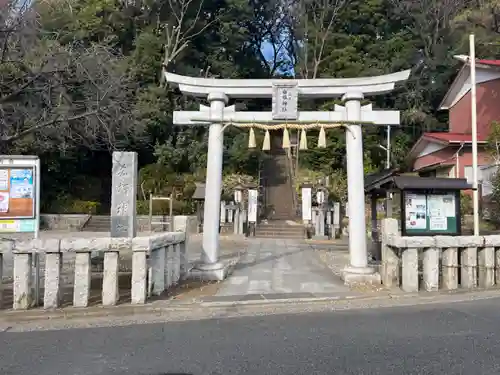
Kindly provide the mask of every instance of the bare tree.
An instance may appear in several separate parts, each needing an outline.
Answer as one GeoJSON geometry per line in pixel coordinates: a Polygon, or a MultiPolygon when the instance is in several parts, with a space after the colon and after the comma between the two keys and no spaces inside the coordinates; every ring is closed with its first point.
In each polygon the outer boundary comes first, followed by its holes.
{"type": "Polygon", "coordinates": [[[20,147],[37,145],[40,149],[51,148],[55,144],[61,148],[69,147],[76,144],[97,148],[108,147],[120,147],[120,141],[126,141],[128,136],[141,134],[141,130],[132,126],[131,105],[130,99],[133,88],[123,69],[121,56],[114,51],[102,45],[85,46],[78,43],[63,45],[58,42],[58,35],[46,32],[40,24],[38,16],[27,0],[14,0],[0,4],[0,44],[1,48],[0,63],[0,143],[3,152],[13,145],[20,147]]]}
{"type": "Polygon", "coordinates": [[[303,78],[317,78],[321,64],[322,64],[327,56],[325,56],[325,47],[328,40],[332,35],[335,29],[337,19],[340,11],[349,4],[349,0],[295,0],[289,7],[289,20],[293,35],[294,44],[292,47],[291,53],[297,65],[299,66],[300,74],[303,78]]]}
{"type": "Polygon", "coordinates": [[[260,59],[268,72],[269,76],[273,76],[278,72],[288,72],[292,67],[293,61],[291,61],[289,54],[289,49],[292,38],[289,17],[289,8],[295,0],[251,0],[250,4],[254,12],[253,17],[248,23],[248,27],[254,48],[259,55],[260,59]]]}
{"type": "Polygon", "coordinates": [[[476,1],[469,0],[469,6],[465,7],[462,12],[459,13],[455,19],[454,26],[463,27],[470,27],[477,30],[481,30],[489,34],[493,33],[496,38],[500,33],[500,0],[474,0],[476,1]]]}
{"type": "Polygon", "coordinates": [[[159,28],[164,30],[166,38],[165,47],[165,55],[163,65],[165,70],[189,44],[194,38],[202,33],[215,22],[219,19],[220,15],[219,13],[212,14],[208,12],[204,12],[204,0],[197,0],[198,2],[194,4],[193,0],[167,0],[170,14],[170,20],[166,23],[162,24],[159,28]]]}

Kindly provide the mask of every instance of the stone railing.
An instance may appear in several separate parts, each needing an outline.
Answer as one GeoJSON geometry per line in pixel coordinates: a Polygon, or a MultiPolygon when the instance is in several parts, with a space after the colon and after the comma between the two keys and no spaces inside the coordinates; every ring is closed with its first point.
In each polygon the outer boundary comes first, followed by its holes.
{"type": "Polygon", "coordinates": [[[488,288],[500,282],[500,236],[496,235],[480,236],[431,236],[427,237],[401,236],[396,219],[383,219],[382,224],[382,261],[381,270],[382,282],[386,287],[399,286],[406,292],[416,292],[422,289],[426,291],[435,291],[439,289],[450,290],[461,288],[469,289],[477,287],[488,288]]]}
{"type": "Polygon", "coordinates": [[[126,238],[92,238],[44,239],[24,241],[13,240],[0,242],[0,280],[2,280],[2,270],[7,269],[6,260],[10,257],[12,276],[12,283],[0,284],[0,303],[4,301],[3,307],[8,308],[11,300],[13,309],[28,309],[37,304],[38,285],[43,284],[43,307],[47,309],[60,307],[62,298],[64,284],[63,279],[70,268],[72,282],[69,288],[72,292],[72,307],[88,307],[92,293],[95,289],[91,254],[97,252],[102,253],[104,257],[102,273],[102,283],[98,288],[103,306],[117,305],[124,288],[131,304],[144,304],[150,295],[160,295],[168,288],[178,283],[188,273],[187,246],[188,236],[183,232],[169,232],[146,237],[126,238]],[[126,286],[119,285],[120,260],[126,257],[131,258],[131,273],[126,286]],[[44,271],[39,276],[33,261],[35,254],[42,259],[44,271]],[[71,263],[63,262],[63,258],[71,258],[71,263]]]}

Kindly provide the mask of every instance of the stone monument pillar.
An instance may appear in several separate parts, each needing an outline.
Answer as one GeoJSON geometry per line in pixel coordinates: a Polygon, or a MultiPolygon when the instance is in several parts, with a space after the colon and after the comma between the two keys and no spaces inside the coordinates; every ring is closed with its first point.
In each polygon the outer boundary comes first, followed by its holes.
{"type": "Polygon", "coordinates": [[[138,166],[137,152],[113,152],[112,161],[112,186],[111,209],[111,237],[135,237],[137,233],[136,206],[137,184],[138,176],[137,172],[138,166]]]}

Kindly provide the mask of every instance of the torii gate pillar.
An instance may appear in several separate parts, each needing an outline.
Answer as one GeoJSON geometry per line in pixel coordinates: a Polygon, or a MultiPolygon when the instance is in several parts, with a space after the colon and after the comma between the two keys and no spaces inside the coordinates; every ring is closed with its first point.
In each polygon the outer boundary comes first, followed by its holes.
{"type": "Polygon", "coordinates": [[[222,188],[223,144],[223,126],[221,122],[216,122],[223,120],[224,109],[228,101],[227,96],[223,93],[210,93],[207,98],[210,103],[210,117],[215,121],[209,127],[207,163],[204,211],[203,234],[203,242],[201,258],[203,263],[197,267],[204,272],[206,278],[221,280],[225,278],[225,269],[224,265],[218,262],[219,238],[220,204],[220,200],[222,188]]]}
{"type": "MultiPolygon", "coordinates": [[[[342,275],[346,284],[361,282],[380,283],[380,276],[373,267],[368,267],[365,212],[363,148],[362,133],[361,125],[350,124],[346,136],[347,173],[348,187],[349,244],[350,260],[350,264],[343,270],[342,275]]],[[[346,119],[349,121],[354,121],[361,120],[361,101],[365,96],[359,92],[352,92],[344,95],[341,100],[345,103],[346,119]]]]}

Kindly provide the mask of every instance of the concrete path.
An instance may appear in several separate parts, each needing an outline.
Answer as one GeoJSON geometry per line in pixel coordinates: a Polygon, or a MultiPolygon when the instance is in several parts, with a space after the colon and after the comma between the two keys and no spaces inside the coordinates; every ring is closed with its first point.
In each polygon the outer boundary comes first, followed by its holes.
{"type": "Polygon", "coordinates": [[[300,241],[284,239],[249,239],[247,252],[242,257],[232,274],[222,284],[216,296],[237,296],[261,294],[305,294],[303,296],[323,294],[348,293],[350,289],[344,286],[339,276],[333,273],[321,260],[311,244],[304,241],[300,241]]]}

